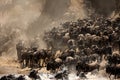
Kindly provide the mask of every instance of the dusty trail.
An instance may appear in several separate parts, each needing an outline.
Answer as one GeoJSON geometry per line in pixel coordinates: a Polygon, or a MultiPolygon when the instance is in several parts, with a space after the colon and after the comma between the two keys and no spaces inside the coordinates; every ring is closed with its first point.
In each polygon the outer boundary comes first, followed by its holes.
{"type": "Polygon", "coordinates": [[[19,63],[16,63],[18,62],[12,59],[10,59],[6,57],[0,57],[0,74],[7,74],[14,73],[18,73],[18,71],[20,68],[19,67],[19,63]]]}

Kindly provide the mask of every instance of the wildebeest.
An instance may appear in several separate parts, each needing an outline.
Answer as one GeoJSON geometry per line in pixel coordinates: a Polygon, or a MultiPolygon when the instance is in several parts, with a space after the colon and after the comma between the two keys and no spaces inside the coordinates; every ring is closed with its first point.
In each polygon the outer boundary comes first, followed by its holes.
{"type": "Polygon", "coordinates": [[[23,41],[19,41],[18,45],[17,43],[16,45],[17,55],[19,61],[21,59],[21,55],[22,51],[24,48],[24,46],[23,41]]]}
{"type": "Polygon", "coordinates": [[[115,64],[113,65],[120,64],[120,55],[118,54],[115,54],[107,56],[108,63],[109,63],[110,65],[115,64]]]}
{"type": "Polygon", "coordinates": [[[0,80],[16,80],[16,77],[15,76],[10,74],[11,75],[4,76],[0,78],[0,80]]]}
{"type": "Polygon", "coordinates": [[[53,72],[54,72],[61,67],[63,63],[60,61],[61,62],[57,62],[53,59],[51,59],[47,64],[46,68],[48,69],[46,70],[49,70],[53,72]]]}
{"type": "Polygon", "coordinates": [[[56,80],[60,79],[64,80],[64,78],[68,80],[68,73],[65,69],[64,71],[60,72],[55,75],[56,80]]]}
{"type": "Polygon", "coordinates": [[[120,66],[112,65],[107,65],[106,68],[106,73],[110,74],[109,75],[109,79],[111,76],[112,75],[114,75],[115,79],[119,76],[120,76],[120,66]]]}
{"type": "Polygon", "coordinates": [[[41,67],[47,66],[46,65],[48,60],[50,60],[53,56],[52,52],[50,51],[52,50],[47,50],[43,49],[39,51],[38,52],[37,54],[39,55],[37,55],[39,62],[40,60],[39,64],[41,67]],[[40,64],[41,64],[42,65],[40,65],[40,64]]]}
{"type": "Polygon", "coordinates": [[[20,61],[21,65],[22,68],[27,67],[32,67],[33,54],[33,52],[28,48],[29,49],[25,48],[27,49],[23,50],[22,54],[21,52],[21,57],[20,61]]]}
{"type": "Polygon", "coordinates": [[[26,80],[24,76],[22,75],[21,75],[17,78],[15,79],[17,80],[26,80]]]}
{"type": "Polygon", "coordinates": [[[63,63],[65,61],[67,57],[73,57],[74,59],[75,55],[75,50],[71,49],[69,50],[68,48],[65,52],[64,50],[63,52],[59,58],[63,60],[63,63]]]}
{"type": "Polygon", "coordinates": [[[99,69],[100,65],[96,62],[90,63],[92,64],[87,64],[82,62],[78,62],[76,66],[77,74],[81,73],[79,72],[83,72],[87,73],[92,71],[96,69],[98,69],[99,72],[99,69]]]}
{"type": "Polygon", "coordinates": [[[105,59],[108,55],[112,55],[113,51],[112,50],[112,46],[104,46],[101,48],[98,47],[94,48],[93,52],[94,50],[94,53],[98,54],[100,56],[100,60],[102,60],[103,55],[105,59]]]}
{"type": "Polygon", "coordinates": [[[38,74],[38,71],[34,70],[32,70],[29,74],[28,76],[31,78],[37,80],[35,79],[41,80],[41,78],[38,74]]]}

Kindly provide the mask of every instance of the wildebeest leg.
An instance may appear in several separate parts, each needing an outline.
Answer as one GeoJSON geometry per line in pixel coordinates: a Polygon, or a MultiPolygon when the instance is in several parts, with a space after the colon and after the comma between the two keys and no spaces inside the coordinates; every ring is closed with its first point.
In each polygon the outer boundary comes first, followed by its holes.
{"type": "Polygon", "coordinates": [[[114,75],[115,80],[118,78],[116,77],[118,76],[114,75]]]}
{"type": "Polygon", "coordinates": [[[30,60],[25,60],[25,67],[28,67],[29,61],[30,60]]]}
{"type": "Polygon", "coordinates": [[[46,64],[46,59],[44,59],[44,63],[43,65],[45,68],[46,64]]]}
{"type": "Polygon", "coordinates": [[[46,59],[45,62],[45,68],[47,65],[47,61],[48,63],[49,59],[46,59]]]}
{"type": "Polygon", "coordinates": [[[80,72],[81,71],[77,71],[77,74],[75,75],[79,76],[80,72]]]}
{"type": "Polygon", "coordinates": [[[44,67],[44,65],[45,59],[41,59],[40,62],[40,67],[44,67]]]}
{"type": "Polygon", "coordinates": [[[41,67],[43,67],[43,59],[41,59],[41,67]]]}
{"type": "Polygon", "coordinates": [[[27,67],[26,66],[26,60],[23,60],[23,68],[27,67]]]}
{"type": "Polygon", "coordinates": [[[44,67],[45,61],[45,59],[43,59],[42,62],[42,67],[44,67]]]}
{"type": "MultiPolygon", "coordinates": [[[[62,76],[62,80],[63,80],[63,76],[62,76]]],[[[62,74],[63,75],[63,74],[62,74]]]]}
{"type": "Polygon", "coordinates": [[[32,63],[30,59],[30,66],[29,64],[30,68],[32,63]]]}
{"type": "Polygon", "coordinates": [[[105,56],[102,58],[106,60],[108,55],[103,55],[105,56]]]}
{"type": "Polygon", "coordinates": [[[29,58],[29,67],[31,67],[31,60],[29,58]]]}
{"type": "Polygon", "coordinates": [[[39,59],[39,60],[38,64],[40,69],[41,66],[41,59],[39,59]]]}
{"type": "Polygon", "coordinates": [[[30,67],[33,68],[33,60],[31,58],[30,63],[30,67]]]}
{"type": "Polygon", "coordinates": [[[101,60],[105,59],[105,55],[102,54],[100,58],[100,61],[103,61],[101,60]]]}
{"type": "Polygon", "coordinates": [[[115,79],[116,80],[116,74],[114,77],[115,79]]]}
{"type": "Polygon", "coordinates": [[[104,56],[100,55],[100,63],[102,61],[102,57],[104,56]]]}
{"type": "Polygon", "coordinates": [[[24,66],[24,61],[21,61],[20,64],[20,66],[23,70],[24,66]]]}
{"type": "Polygon", "coordinates": [[[111,80],[111,74],[109,74],[109,79],[111,80]]]}
{"type": "Polygon", "coordinates": [[[31,61],[29,59],[28,62],[28,67],[32,67],[29,65],[31,65],[31,61]]]}
{"type": "Polygon", "coordinates": [[[27,67],[27,60],[24,60],[24,68],[27,67]]]}
{"type": "Polygon", "coordinates": [[[120,42],[118,48],[119,46],[119,55],[120,53],[120,42]]]}
{"type": "Polygon", "coordinates": [[[36,59],[34,59],[34,67],[37,68],[38,68],[38,60],[36,59]]]}
{"type": "Polygon", "coordinates": [[[42,64],[42,59],[40,59],[39,62],[39,67],[42,67],[41,62],[42,64]]]}
{"type": "Polygon", "coordinates": [[[26,67],[25,66],[25,60],[23,60],[22,63],[22,68],[26,67]]]}
{"type": "Polygon", "coordinates": [[[38,64],[40,68],[41,66],[41,59],[39,59],[38,64]]]}

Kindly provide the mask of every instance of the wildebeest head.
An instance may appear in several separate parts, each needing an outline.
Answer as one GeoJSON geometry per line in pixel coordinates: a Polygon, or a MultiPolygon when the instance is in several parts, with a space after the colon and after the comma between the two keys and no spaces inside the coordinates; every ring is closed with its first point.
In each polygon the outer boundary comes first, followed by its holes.
{"type": "Polygon", "coordinates": [[[19,80],[26,80],[23,75],[21,75],[16,79],[19,80]]]}

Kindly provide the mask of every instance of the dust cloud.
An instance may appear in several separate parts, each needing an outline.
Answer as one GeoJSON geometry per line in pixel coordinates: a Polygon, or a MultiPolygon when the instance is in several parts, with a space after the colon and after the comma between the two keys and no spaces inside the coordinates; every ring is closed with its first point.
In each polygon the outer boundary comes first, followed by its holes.
{"type": "Polygon", "coordinates": [[[84,0],[84,1],[86,5],[90,10],[91,12],[91,10],[95,13],[109,17],[110,17],[114,10],[115,10],[116,6],[115,0],[84,0]]]}

